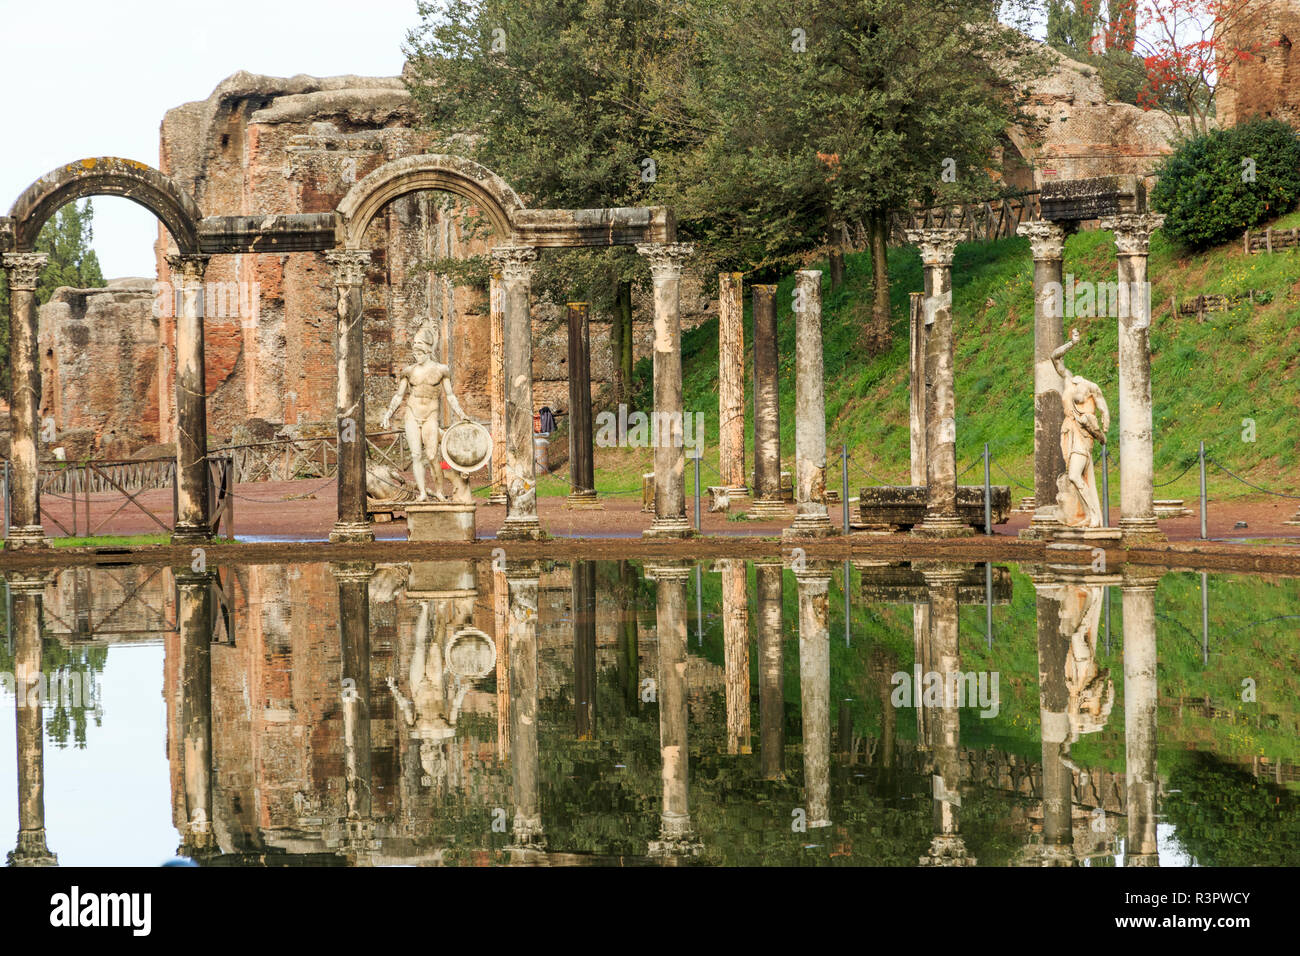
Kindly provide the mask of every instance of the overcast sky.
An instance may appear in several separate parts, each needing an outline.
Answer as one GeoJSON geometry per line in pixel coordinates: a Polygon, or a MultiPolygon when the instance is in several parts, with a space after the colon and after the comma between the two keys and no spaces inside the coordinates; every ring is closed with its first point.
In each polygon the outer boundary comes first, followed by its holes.
{"type": "MultiPolygon", "coordinates": [[[[403,63],[401,48],[407,31],[418,24],[415,0],[142,0],[0,0],[0,90],[4,90],[4,115],[0,130],[0,216],[31,182],[60,165],[82,157],[114,155],[159,165],[159,126],[166,109],[207,97],[221,80],[241,69],[269,75],[398,75],[403,63]]],[[[95,246],[106,278],[154,275],[155,218],[145,210],[121,198],[95,198],[95,246]]]]}

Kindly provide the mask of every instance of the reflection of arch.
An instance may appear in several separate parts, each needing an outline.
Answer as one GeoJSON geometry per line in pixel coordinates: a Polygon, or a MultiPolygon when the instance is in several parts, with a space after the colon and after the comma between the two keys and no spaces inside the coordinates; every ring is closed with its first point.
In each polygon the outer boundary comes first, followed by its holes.
{"type": "Polygon", "coordinates": [[[494,173],[476,162],[457,156],[437,154],[423,154],[399,159],[380,166],[354,185],[337,207],[340,220],[338,241],[346,249],[362,249],[364,233],[378,212],[391,201],[409,193],[426,190],[441,190],[453,193],[477,204],[488,215],[499,243],[507,243],[515,230],[515,214],[524,209],[524,205],[512,188],[494,173]]]}
{"type": "Polygon", "coordinates": [[[16,251],[32,250],[42,225],[63,205],[71,201],[93,195],[116,195],[129,199],[148,209],[160,219],[173,237],[181,254],[197,254],[199,250],[198,234],[201,215],[197,205],[190,195],[164,174],[146,164],[116,157],[101,157],[78,160],[52,171],[34,182],[16,201],[9,214],[14,221],[16,251]]]}

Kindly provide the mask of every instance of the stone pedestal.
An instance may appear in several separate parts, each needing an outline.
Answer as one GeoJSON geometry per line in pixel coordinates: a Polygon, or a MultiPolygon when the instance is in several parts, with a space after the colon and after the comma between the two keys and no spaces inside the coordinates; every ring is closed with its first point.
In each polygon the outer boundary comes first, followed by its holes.
{"type": "Polygon", "coordinates": [[[919,245],[925,270],[926,377],[927,509],[924,521],[912,529],[912,534],[927,537],[957,537],[973,535],[973,530],[961,518],[957,509],[956,443],[953,326],[951,280],[951,264],[960,233],[953,229],[923,229],[908,232],[908,240],[919,245]]]}
{"type": "Polygon", "coordinates": [[[826,436],[821,294],[821,271],[804,269],[796,274],[795,307],[796,339],[796,463],[795,486],[796,518],[785,534],[792,537],[825,537],[839,532],[830,521],[826,500],[826,436]]]}
{"type": "Polygon", "coordinates": [[[596,491],[592,490],[585,491],[572,491],[566,497],[563,508],[571,510],[592,510],[599,511],[606,510],[596,491]]]}
{"type": "Polygon", "coordinates": [[[43,253],[4,253],[0,262],[8,273],[11,386],[10,424],[10,455],[12,466],[10,474],[10,527],[5,549],[47,546],[39,515],[39,408],[41,396],[36,289],[41,269],[47,264],[48,256],[43,253]]]}
{"type": "Polygon", "coordinates": [[[1064,343],[1063,315],[1063,251],[1066,230],[1052,221],[1034,221],[1021,224],[1016,232],[1030,240],[1034,263],[1035,322],[1034,327],[1034,513],[1029,527],[1020,532],[1022,538],[1041,538],[1052,532],[1059,524],[1056,500],[1058,477],[1066,472],[1066,466],[1061,450],[1061,427],[1064,416],[1062,397],[1063,382],[1052,361],[1052,353],[1064,343]]]}
{"type": "Polygon", "coordinates": [[[346,250],[325,254],[332,269],[337,301],[336,325],[338,462],[337,481],[337,519],[330,534],[330,541],[372,541],[374,536],[366,514],[365,469],[366,464],[364,371],[363,290],[365,271],[370,261],[370,252],[363,250],[346,250]]]}
{"type": "Polygon", "coordinates": [[[471,503],[427,501],[409,503],[404,506],[408,529],[408,541],[418,541],[472,542],[476,539],[476,505],[471,503]]]}
{"type": "Polygon", "coordinates": [[[1103,219],[1100,228],[1114,230],[1118,254],[1120,467],[1121,471],[1121,515],[1119,524],[1127,544],[1162,542],[1168,539],[1158,527],[1154,509],[1154,466],[1150,344],[1151,305],[1147,271],[1150,234],[1163,223],[1163,217],[1150,214],[1130,214],[1103,219]]]}
{"type": "Polygon", "coordinates": [[[684,425],[683,419],[680,302],[680,286],[684,262],[693,252],[693,247],[686,244],[638,244],[637,251],[649,261],[653,286],[654,308],[653,360],[655,435],[654,459],[655,487],[655,518],[643,536],[682,538],[694,536],[695,530],[686,517],[684,425]]]}

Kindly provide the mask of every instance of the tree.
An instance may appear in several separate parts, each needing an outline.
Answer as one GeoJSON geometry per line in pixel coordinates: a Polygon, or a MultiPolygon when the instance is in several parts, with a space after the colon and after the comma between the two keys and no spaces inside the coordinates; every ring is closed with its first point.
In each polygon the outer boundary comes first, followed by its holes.
{"type": "MultiPolygon", "coordinates": [[[[38,304],[47,303],[58,287],[89,288],[103,286],[104,280],[96,254],[93,250],[93,208],[90,199],[81,204],[73,202],[64,206],[43,226],[35,244],[35,251],[48,254],[49,259],[38,280],[37,293],[38,304]]],[[[7,275],[0,269],[0,377],[5,394],[9,389],[9,309],[7,275]]]]}
{"type": "Polygon", "coordinates": [[[1213,117],[1215,88],[1240,64],[1252,61],[1265,48],[1264,40],[1240,41],[1236,38],[1253,34],[1249,27],[1260,8],[1255,0],[1144,0],[1141,10],[1142,29],[1136,41],[1136,49],[1143,55],[1150,82],[1142,95],[1141,105],[1163,110],[1186,136],[1209,133],[1213,117]]]}

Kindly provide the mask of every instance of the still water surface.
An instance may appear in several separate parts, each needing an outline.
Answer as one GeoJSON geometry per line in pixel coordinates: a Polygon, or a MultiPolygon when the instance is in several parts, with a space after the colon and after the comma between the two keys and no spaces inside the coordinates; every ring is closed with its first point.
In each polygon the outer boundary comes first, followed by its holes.
{"type": "Polygon", "coordinates": [[[207,865],[563,864],[880,865],[1295,865],[1300,862],[1297,732],[1300,721],[1300,580],[1158,571],[1094,574],[1042,566],[861,562],[789,566],[736,559],[696,563],[585,562],[493,565],[491,561],[227,566],[218,569],[78,568],[8,580],[0,658],[0,821],[10,821],[10,862],[155,866],[179,852],[207,865]]]}

